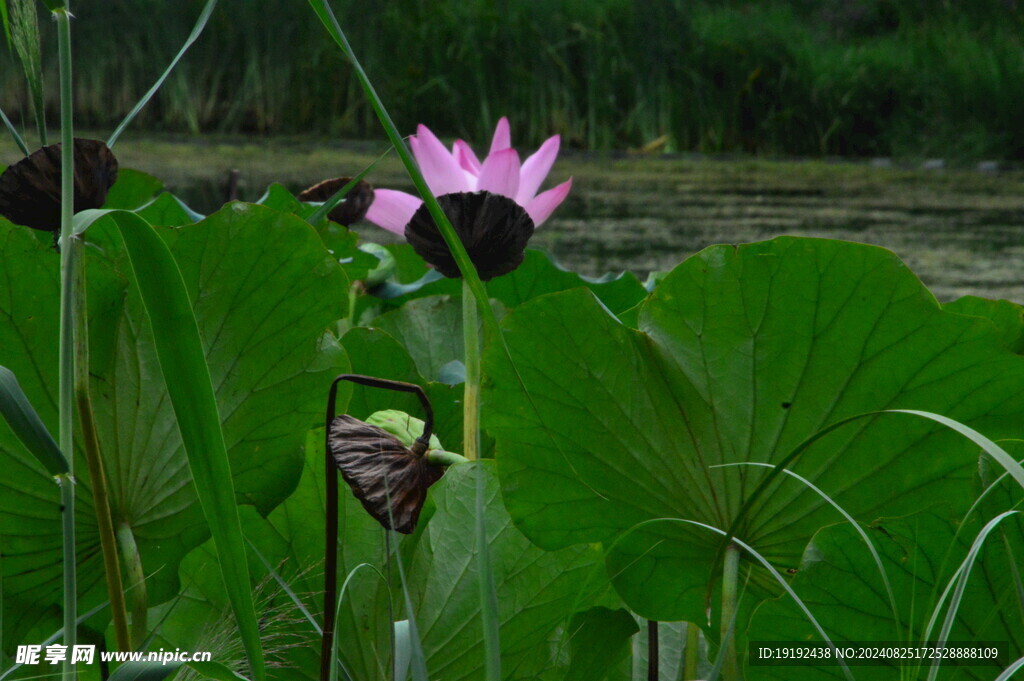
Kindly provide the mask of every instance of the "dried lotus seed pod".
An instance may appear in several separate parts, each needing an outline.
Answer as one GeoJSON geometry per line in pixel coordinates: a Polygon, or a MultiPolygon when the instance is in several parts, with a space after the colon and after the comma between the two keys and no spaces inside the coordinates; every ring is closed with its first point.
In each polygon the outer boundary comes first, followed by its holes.
{"type": "MultiPolygon", "coordinates": [[[[61,144],[54,144],[40,149],[6,169],[0,177],[0,214],[17,224],[44,231],[56,232],[60,229],[61,195],[61,144]]],[[[77,138],[74,142],[74,212],[103,207],[109,190],[117,179],[118,163],[112,152],[103,141],[77,138]]]]}
{"type": "Polygon", "coordinates": [[[334,417],[331,423],[328,441],[330,454],[352,492],[371,516],[386,528],[407,534],[414,532],[429,487],[442,477],[445,468],[428,463],[425,447],[414,445],[409,448],[394,435],[377,426],[366,423],[347,415],[334,417]]]}

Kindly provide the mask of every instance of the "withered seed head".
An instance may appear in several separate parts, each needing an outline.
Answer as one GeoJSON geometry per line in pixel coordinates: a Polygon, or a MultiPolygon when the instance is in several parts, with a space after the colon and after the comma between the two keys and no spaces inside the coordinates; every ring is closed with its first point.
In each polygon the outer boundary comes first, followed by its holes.
{"type": "Polygon", "coordinates": [[[443,467],[429,464],[424,450],[416,445],[411,450],[393,435],[382,429],[346,415],[340,415],[331,420],[328,442],[330,454],[346,482],[367,511],[386,528],[407,534],[414,532],[429,487],[440,479],[444,471],[443,467]],[[389,497],[391,502],[391,512],[387,511],[389,497]]]}
{"type": "MultiPolygon", "coordinates": [[[[61,168],[61,144],[54,144],[40,149],[5,170],[0,177],[0,214],[17,224],[40,230],[55,232],[60,226],[61,168]]],[[[117,177],[118,163],[111,150],[102,141],[76,138],[74,142],[74,212],[101,207],[106,200],[107,194],[117,177]]]]}
{"type": "MultiPolygon", "coordinates": [[[[511,198],[485,191],[449,193],[436,198],[451,223],[477,269],[481,279],[486,281],[514,270],[522,263],[526,246],[534,231],[534,222],[524,209],[511,198]]],[[[405,228],[405,237],[419,255],[435,267],[446,277],[457,278],[461,276],[459,268],[432,217],[424,203],[416,212],[405,228]]]]}
{"type": "MultiPolygon", "coordinates": [[[[363,219],[374,198],[374,190],[367,182],[360,180],[347,194],[344,200],[328,213],[328,218],[342,225],[349,226],[357,223],[363,219]]],[[[298,196],[299,201],[322,202],[327,200],[353,179],[349,177],[340,177],[325,180],[302,191],[298,196]]]]}

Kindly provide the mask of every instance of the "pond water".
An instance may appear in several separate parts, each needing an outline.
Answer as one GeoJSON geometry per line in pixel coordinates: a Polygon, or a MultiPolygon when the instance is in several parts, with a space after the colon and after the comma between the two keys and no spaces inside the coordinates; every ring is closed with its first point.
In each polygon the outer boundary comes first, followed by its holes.
{"type": "MultiPolygon", "coordinates": [[[[565,266],[590,276],[629,268],[643,278],[651,271],[669,269],[688,255],[712,244],[757,241],[784,234],[845,239],[880,245],[895,251],[944,301],[965,294],[1024,301],[1024,172],[880,167],[876,164],[630,156],[606,157],[567,153],[560,158],[550,176],[551,183],[572,176],[575,184],[568,200],[537,232],[531,244],[548,250],[565,266]]],[[[225,198],[225,183],[231,168],[239,171],[239,197],[253,201],[275,180],[296,191],[327,177],[359,173],[379,154],[382,144],[336,144],[302,140],[260,140],[128,137],[115,149],[123,165],[155,174],[188,203],[203,213],[215,209],[225,198]]],[[[369,178],[377,187],[412,188],[393,154],[375,167],[369,178]]],[[[368,224],[356,228],[369,239],[386,242],[393,236],[368,224]]],[[[0,147],[0,164],[18,159],[9,147],[0,147]]]]}

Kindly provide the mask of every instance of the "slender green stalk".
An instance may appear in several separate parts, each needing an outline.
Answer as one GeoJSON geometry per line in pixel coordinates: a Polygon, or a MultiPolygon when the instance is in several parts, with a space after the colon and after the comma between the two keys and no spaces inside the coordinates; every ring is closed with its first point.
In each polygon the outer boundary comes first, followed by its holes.
{"type": "Polygon", "coordinates": [[[723,647],[724,663],[722,676],[725,681],[741,681],[735,641],[735,624],[738,600],[738,583],[740,548],[734,543],[730,543],[725,552],[723,575],[721,619],[721,643],[723,647]]]}
{"type": "MultiPolygon", "coordinates": [[[[75,544],[75,524],[74,519],[75,483],[71,473],[59,476],[58,480],[61,490],[62,538],[62,556],[64,600],[63,644],[72,649],[77,639],[76,613],[77,609],[77,578],[75,544]]],[[[74,669],[66,659],[62,667],[62,680],[70,681],[75,678],[74,669]]]]}
{"type": "Polygon", "coordinates": [[[700,629],[695,624],[687,622],[686,627],[686,641],[683,677],[683,681],[696,681],[697,677],[699,659],[700,637],[700,629]]]}
{"type": "MultiPolygon", "coordinates": [[[[74,192],[72,69],[70,18],[68,10],[64,7],[53,12],[58,28],[62,144],[61,155],[61,301],[59,367],[59,447],[68,459],[71,469],[61,483],[63,527],[64,621],[64,644],[70,648],[76,643],[77,583],[75,539],[73,466],[74,348],[74,260],[77,251],[71,245],[74,192]]],[[[76,676],[69,654],[63,662],[62,675],[63,681],[72,681],[76,676]]]]}
{"type": "Polygon", "coordinates": [[[131,649],[128,633],[124,594],[105,472],[100,451],[89,388],[89,363],[88,318],[84,263],[81,238],[73,237],[66,247],[75,251],[73,303],[75,320],[75,390],[84,451],[89,471],[107,587],[116,642],[120,650],[131,649]]]}
{"type": "Polygon", "coordinates": [[[446,450],[433,449],[428,452],[427,457],[430,464],[435,465],[448,466],[463,463],[467,463],[468,459],[456,453],[445,451],[446,450]]]}
{"type": "Polygon", "coordinates": [[[467,282],[463,280],[462,304],[463,308],[463,327],[466,377],[464,387],[463,411],[464,423],[464,438],[463,455],[472,462],[480,458],[480,431],[479,427],[480,411],[479,396],[480,398],[481,359],[477,303],[467,282]]]}
{"type": "Polygon", "coordinates": [[[147,635],[147,620],[148,596],[144,574],[138,549],[131,527],[126,523],[121,522],[117,527],[117,539],[121,555],[124,562],[128,580],[127,596],[131,609],[131,635],[129,644],[120,650],[134,650],[144,641],[147,635]]]}

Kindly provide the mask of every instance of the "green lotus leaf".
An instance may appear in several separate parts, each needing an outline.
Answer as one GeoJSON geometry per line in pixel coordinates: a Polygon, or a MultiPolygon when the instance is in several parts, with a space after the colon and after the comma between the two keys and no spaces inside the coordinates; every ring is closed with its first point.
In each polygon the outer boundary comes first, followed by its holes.
{"type": "MultiPolygon", "coordinates": [[[[515,522],[530,539],[549,550],[595,540],[615,545],[607,561],[618,591],[637,613],[653,619],[706,623],[707,598],[722,569],[716,561],[729,528],[783,572],[798,568],[804,547],[818,529],[835,521],[834,512],[814,491],[775,478],[761,494],[754,494],[768,473],[764,467],[714,467],[743,462],[781,463],[803,442],[841,420],[882,409],[909,408],[947,415],[995,439],[1018,433],[1024,420],[1024,361],[1006,350],[990,321],[944,312],[924,286],[893,254],[881,248],[836,241],[782,238],[757,244],[712,247],[688,259],[664,279],[639,311],[639,331],[622,326],[589,291],[574,290],[538,298],[511,311],[502,323],[514,369],[498,344],[488,347],[485,357],[484,416],[486,429],[495,437],[506,505],[515,522]],[[664,517],[700,522],[712,529],[679,522],[636,525],[664,517]]],[[[966,509],[972,499],[967,485],[977,456],[974,446],[928,420],[887,413],[856,420],[815,441],[791,466],[861,520],[905,514],[940,503],[951,509],[966,509]]],[[[773,577],[746,556],[743,567],[754,566],[746,597],[754,602],[781,589],[773,577]]]]}
{"type": "MultiPolygon", "coordinates": [[[[366,423],[376,426],[398,438],[401,443],[407,448],[411,447],[423,434],[425,425],[424,421],[397,410],[390,409],[373,413],[366,419],[366,423]]],[[[429,449],[444,449],[436,435],[432,434],[429,440],[429,449]]]]}
{"type": "Polygon", "coordinates": [[[639,629],[635,618],[623,609],[613,610],[599,606],[573,616],[567,628],[570,652],[569,666],[561,677],[565,681],[602,681],[614,673],[616,667],[626,661],[630,652],[629,640],[639,629]]]}
{"type": "Polygon", "coordinates": [[[103,207],[109,209],[116,209],[135,210],[150,202],[165,189],[163,182],[154,176],[132,169],[120,169],[116,181],[109,191],[103,207]]]}
{"type": "Polygon", "coordinates": [[[484,475],[484,505],[487,510],[486,524],[498,602],[503,669],[514,670],[520,678],[539,674],[555,660],[560,647],[547,644],[554,631],[577,611],[608,603],[607,585],[599,550],[591,546],[572,547],[554,552],[545,552],[532,545],[512,523],[501,502],[501,494],[493,462],[452,466],[431,493],[438,506],[413,554],[407,560],[407,581],[431,677],[462,681],[479,678],[483,649],[476,553],[473,545],[477,475],[484,475]]]}
{"type": "MultiPolygon", "coordinates": [[[[159,232],[170,244],[193,302],[219,406],[238,499],[266,513],[285,498],[299,480],[304,431],[321,418],[323,395],[332,375],[348,368],[342,349],[323,331],[345,314],[347,279],[309,226],[293,216],[248,204],[232,204],[199,224],[159,232]]],[[[171,597],[177,590],[177,561],[209,535],[189,477],[188,465],[164,385],[145,312],[125,260],[89,251],[86,261],[89,294],[91,387],[100,444],[106,466],[115,525],[127,524],[137,539],[152,604],[171,597]]],[[[59,497],[50,476],[26,454],[5,425],[0,427],[0,458],[6,472],[0,484],[0,525],[3,529],[4,646],[20,641],[38,623],[44,637],[55,623],[38,621],[58,615],[61,592],[59,497]]],[[[59,287],[59,258],[23,229],[0,222],[0,247],[9,266],[0,282],[0,357],[15,372],[46,425],[55,432],[59,287]]],[[[77,451],[78,586],[82,610],[106,600],[87,467],[77,451]]]]}
{"type": "Polygon", "coordinates": [[[1004,300],[991,300],[973,296],[964,296],[943,306],[948,311],[987,318],[996,325],[1005,344],[1012,351],[1018,354],[1024,354],[1024,307],[1016,303],[1004,300]]]}
{"type": "MultiPolygon", "coordinates": [[[[325,218],[314,227],[326,246],[344,266],[347,274],[352,281],[363,280],[373,268],[377,267],[379,261],[371,254],[357,248],[358,234],[325,218]]],[[[317,208],[298,200],[290,191],[280,184],[274,183],[269,186],[265,194],[259,199],[258,203],[283,212],[291,213],[307,220],[316,212],[317,208]]]]}
{"type": "MultiPolygon", "coordinates": [[[[347,332],[342,338],[342,343],[350,359],[353,373],[412,383],[423,387],[430,400],[435,414],[434,432],[448,451],[461,452],[463,439],[462,386],[453,386],[425,380],[419,372],[408,351],[388,333],[377,329],[356,328],[347,332]]],[[[419,418],[423,417],[423,408],[417,397],[411,394],[353,385],[347,413],[363,421],[375,412],[395,409],[419,418]]],[[[488,451],[488,439],[484,445],[484,451],[488,451]]]]}
{"type": "MultiPolygon", "coordinates": [[[[515,270],[488,283],[488,294],[509,308],[545,294],[581,287],[589,288],[615,314],[625,311],[643,299],[647,292],[635,275],[628,273],[591,278],[564,269],[543,251],[527,249],[523,263],[515,270]]],[[[401,305],[415,298],[438,295],[457,295],[461,287],[458,280],[439,278],[429,270],[406,243],[387,247],[396,255],[399,286],[378,292],[392,305],[401,305]]]]}
{"type": "Polygon", "coordinates": [[[178,198],[169,192],[164,192],[150,202],[135,210],[141,217],[154,226],[178,226],[198,222],[204,217],[191,209],[178,198]]]}
{"type": "MultiPolygon", "coordinates": [[[[402,344],[414,361],[420,374],[433,381],[441,381],[445,368],[453,362],[461,362],[464,357],[464,342],[462,328],[462,296],[425,296],[411,300],[396,310],[384,314],[369,322],[372,327],[384,330],[402,344]]],[[[492,308],[499,320],[504,313],[504,307],[498,302],[492,300],[492,308]]]]}

